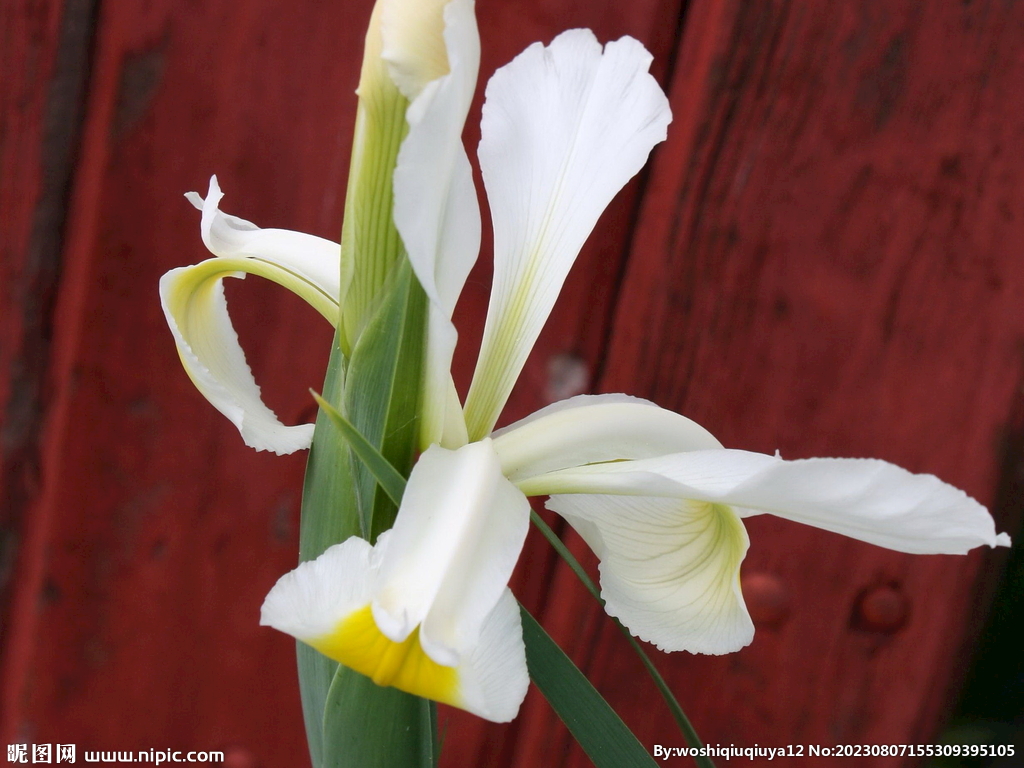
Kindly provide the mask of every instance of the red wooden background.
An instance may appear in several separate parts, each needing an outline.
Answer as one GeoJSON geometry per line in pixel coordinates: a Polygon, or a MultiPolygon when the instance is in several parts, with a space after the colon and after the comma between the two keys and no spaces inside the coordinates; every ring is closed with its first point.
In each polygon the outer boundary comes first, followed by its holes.
{"type": "MultiPolygon", "coordinates": [[[[257,625],[259,604],[277,577],[294,565],[303,456],[279,458],[245,449],[233,427],[202,400],[180,368],[155,295],[160,273],[204,258],[196,214],[180,196],[219,173],[227,210],[262,224],[338,236],[359,58],[370,0],[304,6],[280,0],[173,2],[166,0],[10,0],[0,5],[0,617],[0,736],[5,742],[76,743],[83,749],[224,749],[233,767],[306,765],[291,641],[257,625]]],[[[676,115],[668,138],[643,176],[616,200],[591,239],[506,411],[506,421],[577,391],[627,391],[699,420],[729,446],[801,456],[875,456],[942,477],[993,505],[1021,408],[1024,354],[1024,6],[1002,2],[743,2],[739,0],[515,0],[479,0],[485,76],[531,42],[572,26],[590,26],[605,41],[629,33],[647,43],[676,115]]],[[[929,742],[944,721],[962,678],[1001,556],[909,557],[769,518],[754,519],[743,583],[759,630],[752,646],[728,657],[657,657],[706,742],[738,745],[929,742]]],[[[681,745],[669,718],[620,637],[540,542],[531,539],[513,586],[648,744],[681,745]]],[[[228,292],[237,325],[265,393],[287,423],[311,417],[307,386],[319,386],[330,338],[319,317],[284,292],[251,278],[228,292]]],[[[446,710],[445,766],[580,766],[588,764],[534,690],[516,723],[498,727],[446,710]]],[[[489,270],[485,253],[457,314],[463,334],[456,376],[466,385],[486,301],[489,270]]],[[[1002,531],[1019,526],[1021,500],[1010,497],[996,511],[1002,531]]],[[[912,764],[878,758],[863,765],[912,764]]]]}

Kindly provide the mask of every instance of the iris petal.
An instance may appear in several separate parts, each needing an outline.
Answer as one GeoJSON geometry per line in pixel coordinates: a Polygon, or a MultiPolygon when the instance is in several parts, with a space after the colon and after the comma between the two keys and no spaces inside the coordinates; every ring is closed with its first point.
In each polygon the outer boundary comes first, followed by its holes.
{"type": "Polygon", "coordinates": [[[721,654],[735,651],[751,642],[754,630],[740,591],[739,569],[750,542],[741,521],[729,506],[673,499],[595,495],[552,496],[546,505],[573,525],[600,559],[600,581],[607,612],[616,617],[634,634],[666,651],[686,650],[694,653],[721,654]]]}
{"type": "Polygon", "coordinates": [[[246,443],[259,451],[289,454],[309,446],[313,430],[311,423],[288,428],[265,406],[228,314],[223,284],[223,278],[243,278],[247,273],[259,275],[292,290],[336,326],[338,322],[338,290],[339,248],[338,244],[286,229],[262,229],[245,220],[221,212],[218,205],[222,196],[216,175],[210,181],[210,192],[205,201],[192,192],[187,199],[203,212],[202,224],[203,240],[217,258],[167,272],[160,281],[160,299],[184,369],[201,393],[240,430],[246,443]]]}
{"type": "Polygon", "coordinates": [[[881,460],[817,458],[787,462],[776,456],[724,449],[681,453],[635,461],[592,465],[548,473],[520,484],[526,493],[597,493],[670,497],[735,506],[740,514],[769,513],[898,551],[919,554],[964,554],[976,546],[1010,546],[1007,534],[996,534],[994,522],[987,510],[967,494],[931,475],[913,473],[881,460]]]}
{"type": "MultiPolygon", "coordinates": [[[[462,419],[458,401],[447,397],[452,385],[449,371],[458,335],[450,317],[480,248],[481,221],[471,167],[462,142],[462,131],[475,87],[480,56],[479,41],[472,0],[452,0],[444,8],[444,39],[451,70],[431,82],[419,82],[406,113],[409,130],[402,144],[394,175],[394,220],[412,266],[430,302],[421,423],[421,449],[437,441],[454,448],[466,442],[459,429],[445,441],[446,423],[462,419]]],[[[412,66],[402,58],[405,71],[412,66]]]]}
{"type": "Polygon", "coordinates": [[[683,451],[720,448],[721,444],[705,429],[691,420],[646,400],[621,394],[580,395],[550,405],[492,435],[495,449],[501,459],[503,472],[512,481],[517,483],[547,472],[591,463],[646,458],[683,451]]]}
{"type": "Polygon", "coordinates": [[[527,534],[530,507],[526,499],[502,474],[489,439],[452,452],[435,445],[422,454],[410,477],[391,537],[373,604],[376,622],[392,640],[401,641],[416,627],[421,627],[421,639],[429,655],[440,663],[452,664],[477,642],[485,616],[492,610],[508,582],[527,534]]]}
{"type": "Polygon", "coordinates": [[[318,559],[303,563],[280,579],[265,598],[260,623],[287,633],[379,683],[464,709],[483,718],[504,723],[516,716],[529,682],[517,603],[505,586],[500,587],[497,598],[479,619],[476,640],[445,665],[435,660],[424,645],[422,627],[416,626],[403,638],[397,641],[379,627],[371,604],[381,581],[381,572],[401,548],[391,549],[390,532],[383,533],[374,547],[356,536],[328,549],[318,559]]]}
{"type": "Polygon", "coordinates": [[[638,41],[626,37],[602,47],[589,30],[572,30],[559,36],[546,48],[536,43],[494,74],[487,87],[478,153],[494,227],[494,276],[480,355],[465,407],[470,439],[479,439],[491,431],[577,255],[604,208],[627,181],[641,169],[654,145],[663,140],[671,117],[667,99],[648,70],[652,57],[638,41]]]}
{"type": "Polygon", "coordinates": [[[192,192],[188,199],[202,211],[202,239],[217,257],[193,266],[171,270],[161,278],[159,287],[162,306],[185,370],[200,392],[238,428],[246,444],[259,450],[269,450],[282,455],[308,447],[312,438],[313,425],[284,426],[264,403],[233,328],[224,295],[223,278],[256,274],[276,282],[300,295],[334,325],[338,322],[339,245],[312,236],[284,230],[262,230],[247,221],[222,213],[218,208],[222,194],[214,176],[205,202],[192,192]]]}

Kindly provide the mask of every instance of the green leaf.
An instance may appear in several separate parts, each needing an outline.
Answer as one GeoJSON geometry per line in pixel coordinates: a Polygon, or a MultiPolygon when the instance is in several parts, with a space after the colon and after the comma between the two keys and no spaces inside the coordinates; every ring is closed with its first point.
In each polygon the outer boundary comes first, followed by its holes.
{"type": "Polygon", "coordinates": [[[368,678],[341,665],[330,689],[324,712],[324,764],[336,768],[402,768],[406,766],[435,766],[437,761],[435,708],[426,701],[395,689],[377,686],[368,678]]]}
{"type": "MultiPolygon", "coordinates": [[[[356,121],[346,194],[341,237],[341,345],[346,354],[353,349],[384,292],[393,266],[403,259],[403,245],[393,221],[393,175],[402,142],[408,131],[406,113],[409,103],[386,73],[386,65],[380,60],[367,69],[365,60],[360,82],[356,121]],[[374,70],[381,75],[368,82],[364,77],[374,70]]],[[[379,28],[368,33],[380,35],[379,28]]]]}
{"type": "MultiPolygon", "coordinates": [[[[405,476],[411,471],[415,449],[425,323],[426,299],[405,258],[392,272],[388,290],[361,335],[348,362],[335,344],[324,386],[323,399],[349,422],[372,449],[405,476]]],[[[373,683],[299,643],[298,655],[300,687],[312,762],[315,768],[337,768],[377,764],[369,756],[377,754],[394,768],[427,768],[436,764],[436,749],[429,725],[436,716],[433,703],[373,683]],[[367,712],[383,712],[389,728],[366,728],[367,712]],[[396,738],[390,729],[395,729],[417,737],[396,738]]],[[[300,547],[301,560],[313,559],[330,546],[357,534],[373,541],[379,533],[391,527],[398,509],[332,422],[329,411],[320,410],[304,486],[300,547]]]]}
{"type": "Polygon", "coordinates": [[[657,765],[651,755],[586,678],[526,609],[520,606],[528,670],[531,678],[597,768],[650,768],[657,765]]]}
{"type": "MultiPolygon", "coordinates": [[[[336,432],[327,415],[321,412],[318,416],[304,482],[300,531],[300,562],[314,559],[330,546],[358,534],[360,530],[348,447],[336,432]]],[[[297,643],[297,655],[301,700],[312,764],[316,768],[323,767],[323,714],[328,692],[338,667],[337,663],[302,643],[297,643]]],[[[345,380],[345,359],[335,343],[330,359],[324,385],[324,398],[330,401],[340,402],[345,380]]]]}
{"type": "MultiPolygon", "coordinates": [[[[405,478],[410,473],[415,456],[426,325],[426,298],[406,258],[402,258],[390,279],[388,294],[361,335],[351,355],[342,407],[338,409],[366,439],[405,478]]],[[[379,486],[373,474],[354,454],[352,468],[363,536],[373,543],[379,534],[393,525],[398,508],[379,486]]]]}
{"type": "Polygon", "coordinates": [[[319,395],[311,390],[314,398],[323,412],[325,412],[350,448],[371,473],[384,491],[395,505],[400,505],[406,484],[406,480],[362,434],[339,412],[319,395]]]}

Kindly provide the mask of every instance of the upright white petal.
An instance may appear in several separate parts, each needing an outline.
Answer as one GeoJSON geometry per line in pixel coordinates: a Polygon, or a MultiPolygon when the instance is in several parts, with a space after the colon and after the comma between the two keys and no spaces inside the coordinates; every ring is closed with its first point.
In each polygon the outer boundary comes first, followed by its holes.
{"type": "Polygon", "coordinates": [[[557,37],[548,48],[536,43],[493,76],[486,90],[479,158],[494,225],[494,277],[481,351],[465,410],[471,440],[490,433],[561,288],[568,271],[602,211],[622,186],[643,166],[653,146],[664,139],[671,117],[667,100],[648,70],[652,57],[637,40],[625,37],[602,48],[589,30],[572,30],[557,37]]]}
{"type": "MultiPolygon", "coordinates": [[[[421,447],[443,440],[446,411],[459,406],[448,399],[451,361],[458,336],[450,317],[479,251],[481,222],[471,168],[462,141],[462,131],[475,88],[480,54],[473,0],[450,0],[443,8],[445,49],[440,52],[424,52],[417,56],[396,42],[389,44],[388,8],[399,3],[385,5],[385,59],[391,50],[402,52],[392,69],[400,74],[399,85],[412,101],[406,114],[410,132],[403,141],[394,175],[394,219],[413,268],[430,301],[421,429],[421,447]],[[448,69],[427,66],[440,55],[447,59],[448,69]],[[424,72],[435,73],[437,78],[426,82],[424,72]]],[[[419,31],[416,35],[400,33],[407,25],[395,23],[391,36],[408,43],[432,37],[419,31]]],[[[433,0],[420,4],[419,12],[428,10],[440,19],[440,4],[433,0]]]]}
{"type": "Polygon", "coordinates": [[[752,641],[754,630],[740,591],[739,570],[750,542],[741,521],[728,506],[674,499],[588,495],[551,496],[547,505],[575,527],[600,559],[600,581],[607,612],[621,621],[634,634],[666,651],[686,650],[694,653],[721,654],[738,650],[752,641]]]}
{"type": "Polygon", "coordinates": [[[519,421],[494,433],[492,438],[506,477],[516,483],[547,472],[597,462],[647,458],[684,451],[721,448],[721,444],[705,429],[689,419],[646,400],[622,394],[580,395],[550,405],[519,421]]]}
{"type": "Polygon", "coordinates": [[[671,497],[734,506],[742,514],[769,513],[898,551],[919,554],[963,554],[978,546],[1010,546],[1008,535],[996,534],[993,519],[983,506],[963,492],[931,475],[912,473],[882,460],[821,458],[787,461],[775,456],[725,449],[680,453],[651,459],[595,465],[553,472],[520,484],[526,493],[595,493],[671,497]]]}
{"type": "Polygon", "coordinates": [[[453,665],[477,642],[484,621],[506,587],[528,530],[529,505],[526,499],[500,472],[500,466],[489,439],[451,451],[435,445],[422,454],[410,477],[395,524],[373,603],[374,620],[391,641],[402,642],[414,628],[420,627],[420,640],[426,653],[439,664],[453,665]]]}
{"type": "Polygon", "coordinates": [[[218,204],[222,196],[214,176],[205,203],[193,192],[187,197],[202,213],[202,234],[204,242],[217,257],[189,267],[171,270],[160,279],[161,303],[184,368],[200,392],[238,428],[246,444],[259,450],[270,450],[283,455],[309,446],[314,425],[284,426],[263,402],[229,317],[222,279],[256,274],[279,283],[306,300],[334,325],[338,320],[339,245],[312,236],[284,230],[261,230],[252,224],[219,211],[218,204]]]}

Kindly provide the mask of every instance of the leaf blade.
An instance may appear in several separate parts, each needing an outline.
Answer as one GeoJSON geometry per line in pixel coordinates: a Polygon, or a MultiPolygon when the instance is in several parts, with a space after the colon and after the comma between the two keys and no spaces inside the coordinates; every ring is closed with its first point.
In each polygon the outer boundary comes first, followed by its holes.
{"type": "Polygon", "coordinates": [[[338,411],[319,395],[311,390],[314,398],[320,407],[327,415],[351,449],[369,470],[380,486],[395,505],[400,505],[406,483],[405,479],[361,433],[338,411]]]}
{"type": "MultiPolygon", "coordinates": [[[[317,418],[313,441],[307,463],[303,488],[300,527],[299,562],[315,559],[330,546],[359,533],[358,517],[355,513],[353,480],[347,446],[336,433],[327,415],[321,411],[317,418]]],[[[314,768],[323,768],[323,714],[329,690],[339,665],[301,642],[296,644],[300,695],[311,760],[314,768]]],[[[323,389],[325,399],[340,403],[345,381],[345,360],[336,342],[329,361],[323,389]]]]}
{"type": "Polygon", "coordinates": [[[560,718],[597,768],[651,768],[657,764],[650,754],[575,665],[524,607],[520,606],[528,668],[531,678],[560,718]]]}
{"type": "Polygon", "coordinates": [[[368,678],[340,664],[328,694],[324,714],[324,765],[333,768],[400,768],[406,766],[436,766],[436,753],[433,747],[435,736],[430,732],[435,720],[432,703],[393,688],[379,687],[368,678]]]}

